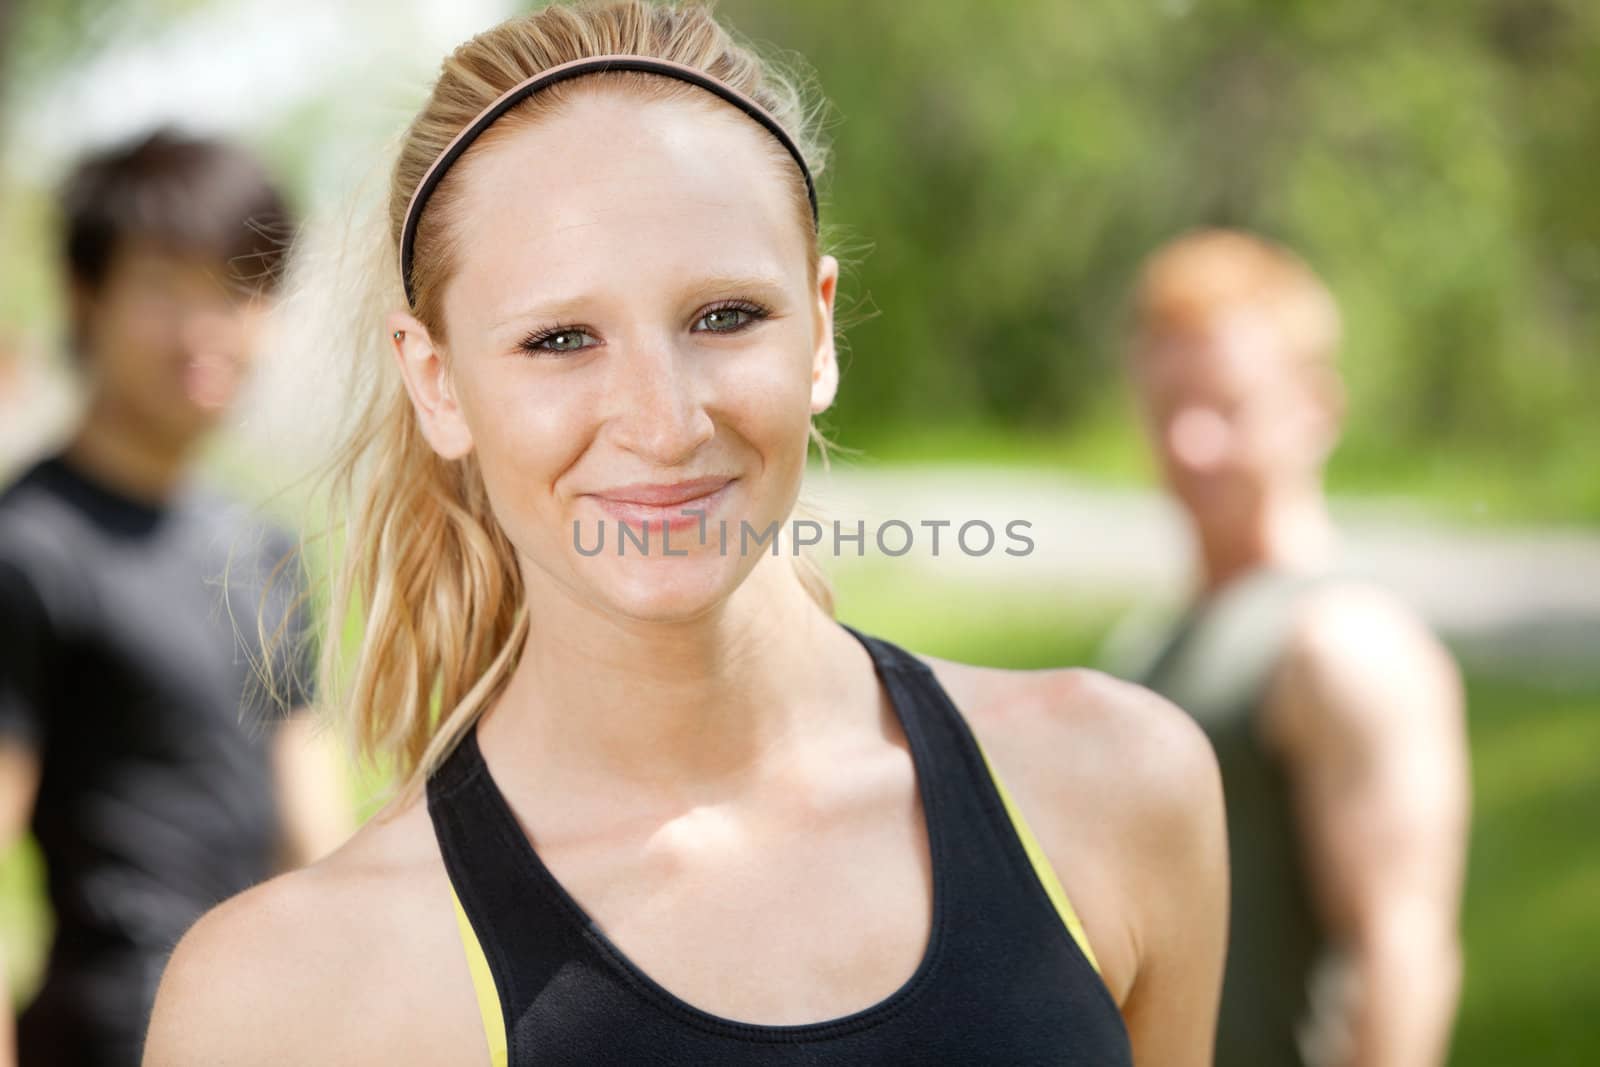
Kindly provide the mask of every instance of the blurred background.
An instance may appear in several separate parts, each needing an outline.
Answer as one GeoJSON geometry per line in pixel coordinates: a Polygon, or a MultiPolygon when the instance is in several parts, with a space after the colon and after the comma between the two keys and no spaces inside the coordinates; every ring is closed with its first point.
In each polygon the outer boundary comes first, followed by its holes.
{"type": "MultiPolygon", "coordinates": [[[[1117,366],[1133,272],[1155,245],[1199,224],[1247,227],[1296,248],[1329,282],[1345,313],[1350,420],[1328,480],[1351,555],[1403,593],[1438,627],[1467,670],[1476,814],[1466,906],[1466,982],[1453,1064],[1600,1063],[1600,599],[1600,203],[1600,6],[1586,0],[1345,0],[1010,0],[1006,3],[720,0],[720,12],[750,39],[806,57],[833,109],[823,217],[845,264],[846,373],[829,436],[853,451],[812,481],[818,506],[845,515],[1031,521],[1031,556],[830,559],[844,618],[929,654],[1015,668],[1099,663],[1120,640],[1168,617],[1190,590],[1186,530],[1160,494],[1117,366]]],[[[63,337],[51,195],[75,154],[164,122],[236,136],[265,153],[309,215],[341,202],[371,171],[450,46],[519,9],[504,0],[0,0],[0,475],[53,445],[75,404],[63,337]]],[[[251,398],[213,449],[212,473],[297,521],[308,502],[278,491],[297,474],[298,376],[290,353],[267,353],[251,398]]],[[[50,918],[37,903],[37,863],[26,845],[0,866],[5,943],[42,946],[50,918]]],[[[17,992],[28,994],[38,954],[12,948],[17,992]]]]}

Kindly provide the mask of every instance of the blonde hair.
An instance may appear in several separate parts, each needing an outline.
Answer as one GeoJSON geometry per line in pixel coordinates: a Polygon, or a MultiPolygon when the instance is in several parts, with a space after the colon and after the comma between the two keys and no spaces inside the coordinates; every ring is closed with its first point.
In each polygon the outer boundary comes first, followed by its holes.
{"type": "Polygon", "coordinates": [[[1271,323],[1291,355],[1311,365],[1332,366],[1339,347],[1342,329],[1339,310],[1330,290],[1303,260],[1282,246],[1244,232],[1222,229],[1206,229],[1187,234],[1159,248],[1144,264],[1134,297],[1134,330],[1147,338],[1190,332],[1206,327],[1227,312],[1246,309],[1262,313],[1271,323]]]}
{"type": "MultiPolygon", "coordinates": [[[[397,252],[408,202],[428,167],[455,135],[507,89],[550,66],[594,55],[635,54],[676,61],[720,79],[765,107],[799,145],[815,178],[825,169],[818,108],[807,103],[801,81],[766,64],[715,21],[708,5],[623,1],[555,6],[506,21],[458,47],[445,61],[428,100],[401,138],[382,207],[339,234],[310,235],[295,258],[283,315],[303,317],[291,330],[321,329],[320,347],[331,337],[356,359],[342,388],[358,397],[355,417],[322,473],[333,504],[331,587],[318,674],[324,701],[340,709],[357,755],[380,765],[410,791],[428,777],[491,702],[512,673],[529,628],[517,556],[493,515],[476,459],[442,460],[425,441],[386,344],[384,315],[405,304],[397,252]],[[340,639],[359,618],[360,637],[340,639]]],[[[451,173],[436,188],[417,229],[412,312],[439,338],[444,337],[438,298],[459,254],[450,227],[457,174],[451,173]]],[[[494,125],[478,143],[536,120],[597,81],[586,77],[541,92],[494,125]]],[[[662,99],[705,92],[646,73],[605,73],[603,87],[662,99]]],[[[774,138],[773,149],[793,174],[815,281],[819,250],[802,176],[774,138]]],[[[814,560],[795,556],[797,575],[813,599],[832,615],[833,592],[814,560]]],[[[810,434],[826,463],[829,444],[814,425],[810,434]]]]}

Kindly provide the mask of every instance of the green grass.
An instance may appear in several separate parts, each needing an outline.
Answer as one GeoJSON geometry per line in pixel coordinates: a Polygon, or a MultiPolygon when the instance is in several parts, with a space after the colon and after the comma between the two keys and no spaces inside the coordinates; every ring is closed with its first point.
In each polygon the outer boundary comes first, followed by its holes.
{"type": "MultiPolygon", "coordinates": [[[[1600,825],[1600,779],[1593,756],[1600,751],[1600,691],[1558,692],[1523,683],[1468,677],[1474,776],[1474,828],[1464,923],[1467,969],[1453,1062],[1456,1067],[1495,1067],[1533,1062],[1546,1067],[1600,1063],[1600,985],[1594,981],[1596,946],[1600,946],[1600,851],[1595,848],[1595,828],[1600,825]]],[[[1117,603],[1085,601],[1058,587],[998,596],[984,583],[931,582],[893,564],[869,564],[843,571],[836,577],[840,616],[854,625],[929,654],[990,665],[1023,668],[1094,664],[1097,649],[1122,608],[1117,603]]],[[[31,845],[25,844],[0,864],[0,926],[19,993],[31,988],[48,918],[37,897],[38,867],[31,845]]]]}
{"type": "Polygon", "coordinates": [[[1600,780],[1594,757],[1600,750],[1600,694],[1550,692],[1527,685],[1473,680],[1469,683],[1474,771],[1475,818],[1465,915],[1467,972],[1455,1063],[1474,1067],[1505,1064],[1584,1065],[1600,1063],[1600,983],[1596,982],[1600,935],[1600,855],[1595,831],[1600,827],[1600,780]]]}

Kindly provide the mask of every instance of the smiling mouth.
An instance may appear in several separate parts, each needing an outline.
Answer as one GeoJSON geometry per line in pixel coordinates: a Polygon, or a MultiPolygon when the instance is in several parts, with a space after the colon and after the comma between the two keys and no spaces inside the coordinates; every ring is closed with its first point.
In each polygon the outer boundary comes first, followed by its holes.
{"type": "Polygon", "coordinates": [[[727,496],[738,479],[729,477],[713,477],[669,484],[633,484],[589,495],[601,509],[618,522],[660,530],[667,528],[677,531],[698,526],[727,496]]]}
{"type": "Polygon", "coordinates": [[[597,499],[624,504],[658,507],[665,507],[683,504],[706,497],[727,485],[735,479],[723,475],[665,484],[635,483],[593,494],[597,499]]]}

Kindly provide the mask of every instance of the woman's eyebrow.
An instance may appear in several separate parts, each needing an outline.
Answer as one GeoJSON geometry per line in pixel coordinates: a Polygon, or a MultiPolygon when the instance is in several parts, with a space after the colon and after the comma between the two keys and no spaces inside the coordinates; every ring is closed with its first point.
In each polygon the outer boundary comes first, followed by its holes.
{"type": "MultiPolygon", "coordinates": [[[[747,292],[767,294],[781,293],[786,282],[778,275],[759,272],[729,272],[698,276],[687,276],[679,280],[679,291],[688,295],[707,293],[747,292]]],[[[491,323],[488,329],[495,330],[533,319],[554,321],[581,318],[586,308],[592,308],[595,298],[582,295],[575,295],[530,305],[511,312],[491,323]]]]}
{"type": "Polygon", "coordinates": [[[491,331],[533,319],[562,321],[572,319],[579,316],[583,307],[592,305],[591,301],[581,296],[574,296],[531,305],[514,310],[489,325],[491,331]]]}
{"type": "Polygon", "coordinates": [[[761,290],[766,291],[781,290],[784,284],[782,279],[774,275],[759,273],[722,273],[686,279],[684,285],[685,291],[694,292],[712,290],[761,290]]]}

